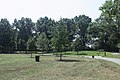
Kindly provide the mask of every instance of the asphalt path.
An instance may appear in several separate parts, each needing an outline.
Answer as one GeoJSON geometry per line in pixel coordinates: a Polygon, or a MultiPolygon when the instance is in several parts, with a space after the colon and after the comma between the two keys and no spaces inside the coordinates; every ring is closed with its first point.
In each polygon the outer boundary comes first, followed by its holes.
{"type": "MultiPolygon", "coordinates": [[[[120,65],[120,59],[113,58],[109,58],[98,56],[94,56],[95,59],[101,59],[109,61],[116,63],[120,65]]],[[[92,56],[86,56],[84,57],[92,58],[92,56]]]]}

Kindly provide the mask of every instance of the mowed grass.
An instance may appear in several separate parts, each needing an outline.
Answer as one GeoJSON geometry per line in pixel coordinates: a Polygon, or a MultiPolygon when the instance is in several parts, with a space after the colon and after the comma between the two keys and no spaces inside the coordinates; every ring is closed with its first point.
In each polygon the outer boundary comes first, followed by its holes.
{"type": "Polygon", "coordinates": [[[114,63],[102,60],[92,59],[86,58],[82,58],[79,56],[71,55],[73,56],[66,55],[63,57],[63,61],[59,61],[59,57],[56,57],[52,55],[41,56],[41,61],[39,62],[35,62],[34,58],[30,58],[30,55],[26,54],[0,54],[0,80],[119,80],[120,78],[120,65],[118,65],[114,63]]]}
{"type": "MultiPolygon", "coordinates": [[[[112,58],[116,58],[120,59],[120,54],[113,55],[112,52],[106,52],[92,51],[79,51],[78,55],[83,56],[99,56],[112,58]],[[105,56],[105,54],[106,54],[106,55],[105,56]]],[[[77,55],[77,52],[73,51],[69,51],[65,53],[63,54],[65,55],[77,55]]]]}

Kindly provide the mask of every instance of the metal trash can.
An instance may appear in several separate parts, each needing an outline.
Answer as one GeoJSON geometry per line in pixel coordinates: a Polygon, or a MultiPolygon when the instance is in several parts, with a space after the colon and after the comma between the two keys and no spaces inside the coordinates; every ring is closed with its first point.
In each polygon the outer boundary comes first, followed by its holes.
{"type": "Polygon", "coordinates": [[[94,56],[91,57],[94,58],[94,56]]]}
{"type": "Polygon", "coordinates": [[[40,56],[35,56],[35,61],[38,62],[39,62],[39,60],[40,56]]]}

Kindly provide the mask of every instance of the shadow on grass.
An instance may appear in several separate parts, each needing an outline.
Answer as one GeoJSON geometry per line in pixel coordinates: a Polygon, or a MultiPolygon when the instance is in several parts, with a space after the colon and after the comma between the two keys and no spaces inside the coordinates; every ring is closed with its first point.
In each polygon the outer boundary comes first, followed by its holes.
{"type": "MultiPolygon", "coordinates": [[[[67,55],[63,55],[62,57],[69,57],[67,55]]],[[[55,55],[55,57],[61,57],[59,55],[55,55]]]]}
{"type": "Polygon", "coordinates": [[[81,53],[76,54],[78,53],[64,53],[64,55],[89,55],[87,53],[79,52],[81,53]]]}
{"type": "Polygon", "coordinates": [[[28,57],[31,58],[36,58],[34,57],[28,57]]]}
{"type": "Polygon", "coordinates": [[[65,62],[82,62],[79,60],[58,60],[56,61],[65,62]]]}

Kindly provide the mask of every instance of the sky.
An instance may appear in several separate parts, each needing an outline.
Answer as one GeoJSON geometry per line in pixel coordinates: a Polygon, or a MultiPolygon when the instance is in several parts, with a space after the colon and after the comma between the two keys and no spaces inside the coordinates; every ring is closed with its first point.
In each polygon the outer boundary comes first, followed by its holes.
{"type": "Polygon", "coordinates": [[[20,19],[22,18],[20,17],[26,17],[31,18],[35,23],[40,17],[44,17],[46,16],[55,20],[59,20],[61,17],[64,18],[75,18],[73,17],[81,15],[86,14],[84,15],[88,16],[94,20],[94,19],[98,18],[101,13],[101,11],[99,9],[100,5],[101,7],[102,5],[105,1],[106,0],[0,0],[0,18],[6,18],[11,22],[13,22],[15,18],[20,19]]]}

